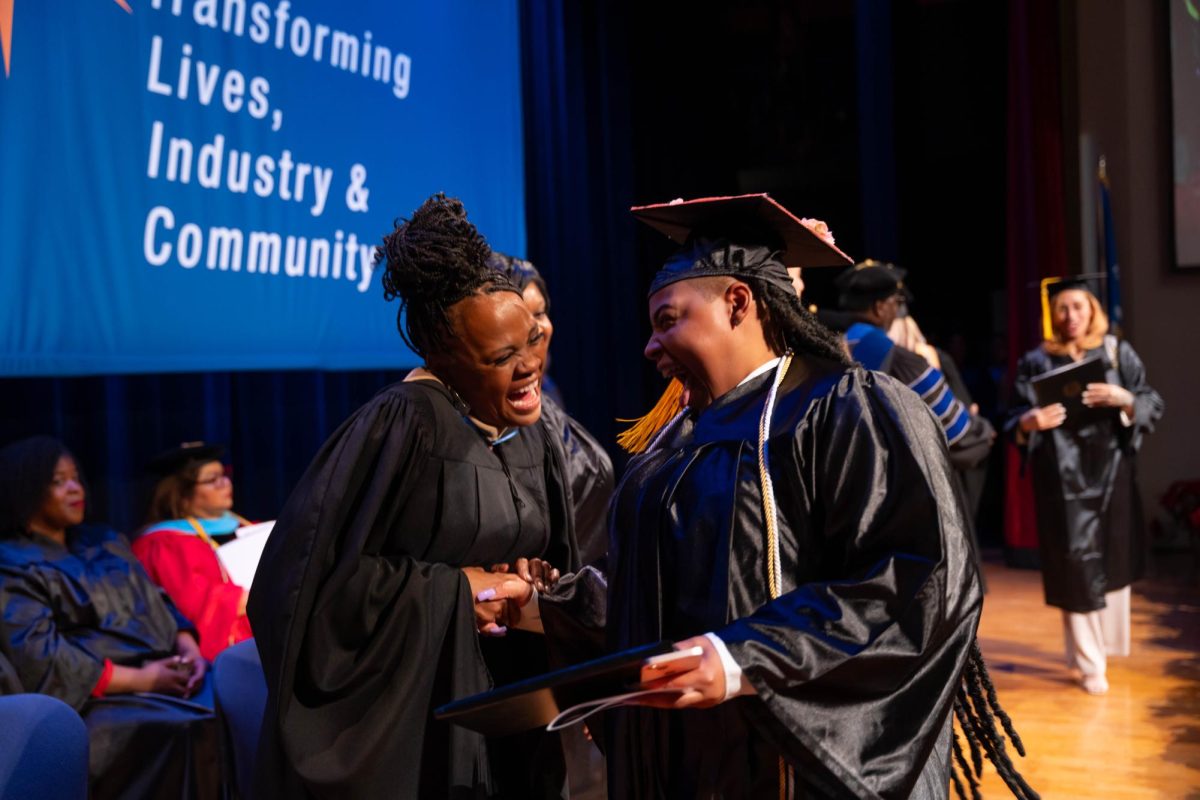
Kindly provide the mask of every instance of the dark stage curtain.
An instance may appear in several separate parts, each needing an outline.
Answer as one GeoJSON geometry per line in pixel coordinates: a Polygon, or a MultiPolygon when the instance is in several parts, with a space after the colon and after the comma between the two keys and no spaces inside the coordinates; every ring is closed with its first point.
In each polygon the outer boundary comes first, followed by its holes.
{"type": "Polygon", "coordinates": [[[634,221],[628,210],[633,203],[629,107],[629,80],[625,41],[627,3],[576,2],[572,0],[526,0],[521,3],[526,147],[526,202],[529,256],[545,276],[552,301],[551,316],[555,325],[550,373],[562,390],[566,408],[612,451],[619,417],[639,416],[652,406],[651,385],[642,389],[647,273],[640,269],[634,246],[634,221]]]}
{"type": "MultiPolygon", "coordinates": [[[[1040,304],[1036,283],[1044,277],[1068,273],[1064,185],[1060,18],[1059,3],[1039,0],[1012,0],[1009,5],[1008,161],[1007,211],[1007,317],[1008,383],[1012,382],[1018,358],[1041,341],[1040,304]]],[[[1005,533],[1006,555],[1011,564],[1036,564],[1037,533],[1030,476],[1021,474],[1019,453],[1010,443],[1006,455],[1006,498],[1005,533]]]]}

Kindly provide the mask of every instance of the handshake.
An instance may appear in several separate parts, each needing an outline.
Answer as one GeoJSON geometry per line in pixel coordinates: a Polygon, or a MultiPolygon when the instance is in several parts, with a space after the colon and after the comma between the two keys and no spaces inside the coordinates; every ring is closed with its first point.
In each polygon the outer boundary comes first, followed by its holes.
{"type": "Polygon", "coordinates": [[[481,567],[467,567],[462,569],[469,583],[474,605],[477,630],[481,634],[489,636],[504,636],[509,628],[519,625],[523,617],[523,611],[533,600],[536,592],[545,592],[554,587],[560,576],[559,571],[540,558],[519,558],[512,564],[497,564],[486,570],[481,567]]]}

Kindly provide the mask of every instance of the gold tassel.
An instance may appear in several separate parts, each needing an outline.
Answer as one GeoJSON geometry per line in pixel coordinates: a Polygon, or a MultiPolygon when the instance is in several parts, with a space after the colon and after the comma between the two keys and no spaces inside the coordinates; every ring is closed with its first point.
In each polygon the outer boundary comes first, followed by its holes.
{"type": "Polygon", "coordinates": [[[1040,287],[1040,294],[1042,317],[1042,327],[1043,337],[1045,341],[1055,341],[1055,338],[1052,326],[1048,288],[1050,284],[1059,282],[1062,279],[1054,278],[1049,278],[1041,280],[1040,287]]]}
{"type": "Polygon", "coordinates": [[[683,392],[683,385],[677,378],[672,380],[653,409],[644,416],[635,420],[618,418],[617,422],[631,422],[636,423],[616,437],[618,444],[629,453],[636,454],[644,452],[658,432],[682,410],[681,400],[683,392]]]}

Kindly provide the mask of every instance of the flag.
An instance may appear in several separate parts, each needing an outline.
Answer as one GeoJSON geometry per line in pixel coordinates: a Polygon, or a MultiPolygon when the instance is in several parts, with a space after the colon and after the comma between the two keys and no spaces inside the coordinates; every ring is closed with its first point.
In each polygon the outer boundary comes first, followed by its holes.
{"type": "Polygon", "coordinates": [[[1115,237],[1115,230],[1111,205],[1111,190],[1106,170],[1106,161],[1103,156],[1099,159],[1098,176],[1101,221],[1100,244],[1101,258],[1107,286],[1105,301],[1110,322],[1114,332],[1119,334],[1123,318],[1121,298],[1120,273],[1115,237]]]}

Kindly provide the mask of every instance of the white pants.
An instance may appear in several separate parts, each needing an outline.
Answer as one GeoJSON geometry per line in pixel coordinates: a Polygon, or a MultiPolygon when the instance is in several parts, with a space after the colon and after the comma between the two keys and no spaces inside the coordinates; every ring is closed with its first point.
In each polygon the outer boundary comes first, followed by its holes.
{"type": "Polygon", "coordinates": [[[1104,675],[1106,671],[1106,656],[1128,656],[1130,652],[1130,586],[1105,594],[1106,607],[1101,610],[1085,613],[1063,612],[1063,621],[1066,656],[1068,667],[1079,669],[1084,675],[1104,675]]]}

